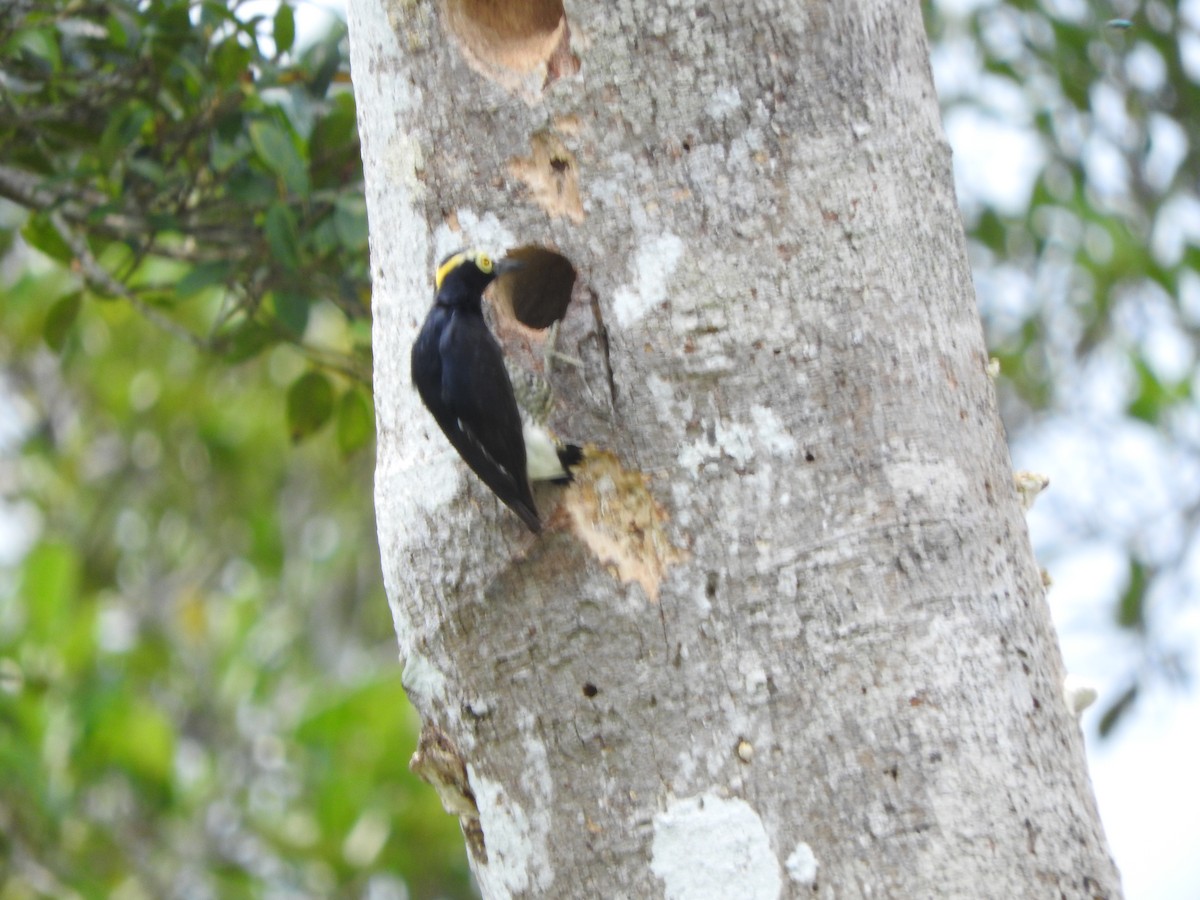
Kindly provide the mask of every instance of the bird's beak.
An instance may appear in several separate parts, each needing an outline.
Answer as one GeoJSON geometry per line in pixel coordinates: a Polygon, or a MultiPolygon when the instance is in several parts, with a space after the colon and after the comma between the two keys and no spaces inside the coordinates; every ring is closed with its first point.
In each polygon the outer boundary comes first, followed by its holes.
{"type": "Polygon", "coordinates": [[[525,263],[519,260],[506,258],[497,261],[494,268],[496,277],[525,268],[525,263]]]}

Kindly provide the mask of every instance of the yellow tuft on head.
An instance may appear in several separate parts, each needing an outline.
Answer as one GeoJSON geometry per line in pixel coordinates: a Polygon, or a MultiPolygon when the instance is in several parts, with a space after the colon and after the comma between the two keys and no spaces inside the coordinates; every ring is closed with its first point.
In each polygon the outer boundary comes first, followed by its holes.
{"type": "Polygon", "coordinates": [[[435,274],[435,292],[441,289],[444,279],[449,273],[465,263],[472,262],[485,274],[491,274],[495,268],[491,256],[484,252],[471,249],[455,252],[444,259],[438,267],[435,274]]]}
{"type": "Polygon", "coordinates": [[[446,276],[469,258],[470,251],[460,251],[445,258],[438,267],[435,274],[435,291],[440,290],[443,282],[446,276]]]}

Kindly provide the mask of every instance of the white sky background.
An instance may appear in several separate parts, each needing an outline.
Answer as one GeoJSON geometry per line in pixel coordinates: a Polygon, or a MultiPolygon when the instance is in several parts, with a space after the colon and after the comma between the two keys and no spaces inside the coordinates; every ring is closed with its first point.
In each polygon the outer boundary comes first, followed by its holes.
{"type": "MultiPolygon", "coordinates": [[[[1200,493],[1200,472],[1181,471],[1166,442],[1149,430],[1119,423],[1114,410],[1103,410],[1106,379],[1122,377],[1102,369],[1089,372],[1076,408],[1024,433],[1013,447],[1014,466],[1047,474],[1052,483],[1028,517],[1035,549],[1055,581],[1049,599],[1068,670],[1097,684],[1102,699],[1083,715],[1092,775],[1107,834],[1130,900],[1196,900],[1200,895],[1200,698],[1195,691],[1147,691],[1107,741],[1094,739],[1098,711],[1125,686],[1118,680],[1139,657],[1131,638],[1119,632],[1113,620],[1114,599],[1125,578],[1125,553],[1114,543],[1065,535],[1055,497],[1088,498],[1098,515],[1106,516],[1111,502],[1136,502],[1143,517],[1163,516],[1166,541],[1174,540],[1170,517],[1182,478],[1193,492],[1200,493]]],[[[965,208],[984,198],[1006,210],[1023,210],[1043,157],[1022,98],[999,92],[989,98],[990,114],[974,109],[947,114],[945,125],[953,149],[956,183],[965,208]]],[[[0,503],[0,566],[19,560],[37,526],[30,509],[0,503]]],[[[1181,584],[1177,595],[1158,599],[1169,607],[1173,636],[1184,646],[1200,647],[1200,606],[1189,584],[1181,584]]],[[[934,53],[934,75],[939,84],[961,86],[979,78],[978,62],[961,47],[947,46],[934,53]]],[[[343,10],[340,0],[324,0],[297,5],[298,43],[307,43],[343,10]]],[[[24,414],[0,380],[0,452],[11,452],[24,414]]],[[[1180,348],[1167,337],[1163,343],[1162,366],[1190,365],[1192,348],[1180,348]]],[[[1030,286],[1014,276],[1008,290],[1018,308],[1030,286]]],[[[1189,209],[1179,231],[1200,234],[1200,215],[1189,209]]],[[[987,0],[941,0],[942,8],[968,9],[987,0]]],[[[1186,565],[1200,582],[1200,558],[1186,565]]],[[[275,3],[263,0],[263,11],[273,10],[275,3]]],[[[1005,279],[1003,271],[985,277],[1005,279]]]]}

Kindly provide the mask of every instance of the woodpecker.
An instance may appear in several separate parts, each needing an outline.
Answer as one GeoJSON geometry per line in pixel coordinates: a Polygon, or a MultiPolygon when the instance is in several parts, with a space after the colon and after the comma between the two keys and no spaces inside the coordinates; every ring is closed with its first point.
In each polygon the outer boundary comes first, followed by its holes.
{"type": "Polygon", "coordinates": [[[413,347],[411,359],[412,380],[421,398],[453,446],[481,480],[536,534],[542,526],[531,492],[523,424],[501,350],[482,316],[482,292],[498,276],[521,265],[510,261],[494,261],[487,253],[466,249],[444,258],[435,272],[435,300],[413,347]]]}

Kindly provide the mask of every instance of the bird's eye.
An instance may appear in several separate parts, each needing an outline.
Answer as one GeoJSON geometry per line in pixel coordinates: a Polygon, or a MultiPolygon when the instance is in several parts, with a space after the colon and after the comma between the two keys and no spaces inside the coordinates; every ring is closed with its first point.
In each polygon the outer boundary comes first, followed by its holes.
{"type": "Polygon", "coordinates": [[[486,254],[479,254],[476,258],[476,266],[485,274],[490,274],[493,270],[493,263],[491,258],[486,254]]]}

